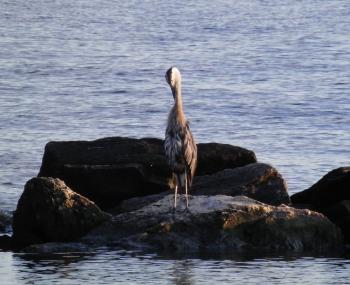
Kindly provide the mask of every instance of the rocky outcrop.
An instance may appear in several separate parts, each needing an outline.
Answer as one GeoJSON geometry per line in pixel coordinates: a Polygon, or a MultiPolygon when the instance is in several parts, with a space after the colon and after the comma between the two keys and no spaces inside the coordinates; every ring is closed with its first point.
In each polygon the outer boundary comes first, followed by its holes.
{"type": "Polygon", "coordinates": [[[344,200],[350,200],[350,167],[342,167],[332,171],[327,174],[315,184],[309,188],[301,192],[295,194],[291,196],[292,204],[308,204],[314,209],[323,211],[322,210],[330,206],[338,203],[344,200]]]}
{"type": "Polygon", "coordinates": [[[290,201],[285,182],[276,169],[269,165],[257,162],[253,152],[234,146],[219,144],[199,144],[198,170],[190,192],[190,207],[186,210],[183,195],[179,199],[178,209],[173,209],[173,194],[169,192],[168,182],[171,174],[163,155],[163,140],[151,139],[108,138],[89,142],[52,142],[47,144],[39,176],[52,176],[60,178],[40,177],[34,178],[27,182],[13,218],[13,237],[1,236],[0,243],[2,249],[27,247],[28,251],[40,249],[44,252],[55,246],[63,248],[116,245],[125,248],[185,253],[189,252],[196,253],[204,251],[225,252],[235,252],[243,250],[286,251],[313,251],[327,253],[343,247],[343,236],[338,227],[342,228],[345,237],[349,240],[349,179],[350,167],[338,169],[328,174],[308,190],[292,196],[293,203],[311,204],[310,208],[323,212],[319,213],[308,209],[299,209],[286,206],[290,201]],[[106,214],[93,202],[81,195],[86,195],[111,212],[106,214]],[[79,194],[68,187],[73,187],[79,194]]]}
{"type": "Polygon", "coordinates": [[[85,234],[90,230],[108,219],[109,215],[100,210],[95,204],[86,198],[74,192],[65,185],[64,182],[58,179],[41,177],[31,179],[26,183],[24,191],[19,200],[13,219],[13,245],[16,247],[23,247],[27,245],[46,242],[61,241],[70,241],[75,240],[85,234]]]}
{"type": "Polygon", "coordinates": [[[276,169],[269,165],[261,163],[255,163],[233,169],[226,169],[211,175],[201,176],[197,178],[191,190],[192,195],[224,195],[233,196],[244,195],[264,203],[272,205],[289,204],[290,200],[287,190],[286,183],[276,169]]]}
{"type": "MultiPolygon", "coordinates": [[[[123,200],[134,197],[155,194],[168,190],[168,180],[172,176],[166,163],[164,155],[163,140],[151,138],[138,139],[115,137],[89,141],[51,142],[46,145],[39,176],[47,176],[60,178],[72,189],[92,200],[103,209],[111,208],[123,200]]],[[[208,175],[227,168],[234,168],[256,162],[256,158],[254,152],[238,147],[225,144],[211,143],[198,144],[198,166],[196,175],[208,175]]]]}
{"type": "Polygon", "coordinates": [[[323,210],[323,213],[342,230],[345,240],[346,244],[350,244],[350,200],[344,200],[339,203],[333,205],[323,210]]]}
{"type": "MultiPolygon", "coordinates": [[[[287,190],[286,183],[276,169],[269,165],[261,163],[253,163],[248,165],[231,169],[226,169],[211,175],[198,176],[190,190],[190,194],[195,196],[202,195],[217,195],[238,196],[243,195],[261,202],[271,205],[290,204],[290,199],[287,190]]],[[[114,214],[137,210],[147,205],[155,202],[163,198],[169,194],[169,191],[142,197],[136,197],[124,200],[115,207],[108,211],[114,214]]]]}
{"type": "Polygon", "coordinates": [[[228,253],[243,250],[302,251],[311,251],[326,252],[342,247],[342,235],[335,225],[320,213],[283,206],[275,207],[264,204],[243,196],[232,197],[220,195],[214,196],[191,196],[190,203],[190,208],[186,210],[183,202],[174,212],[173,207],[173,195],[167,195],[161,199],[137,210],[116,215],[108,222],[93,230],[80,241],[87,243],[109,245],[115,245],[124,247],[154,250],[175,253],[211,251],[228,253]]]}
{"type": "Polygon", "coordinates": [[[0,235],[0,249],[3,250],[7,251],[12,249],[12,240],[11,236],[7,235],[0,235]]]}
{"type": "MultiPolygon", "coordinates": [[[[39,177],[28,181],[18,204],[13,221],[14,234],[11,245],[20,248],[33,244],[77,241],[88,246],[104,246],[115,245],[125,248],[183,253],[208,251],[223,252],[235,252],[243,250],[294,251],[310,251],[325,252],[342,248],[342,236],[338,228],[321,214],[304,209],[296,209],[286,206],[270,206],[244,196],[231,197],[222,195],[208,196],[190,196],[190,208],[186,209],[184,201],[174,211],[173,206],[173,195],[157,194],[146,197],[138,197],[124,201],[124,208],[112,216],[103,212],[92,202],[71,190],[59,179],[39,177]]],[[[9,245],[9,238],[5,237],[1,243],[3,248],[9,245]]],[[[183,194],[178,200],[184,200],[183,194]]]]}
{"type": "MultiPolygon", "coordinates": [[[[237,146],[233,146],[228,144],[214,143],[199,143],[198,146],[198,165],[196,171],[196,176],[208,175],[215,173],[224,169],[231,169],[253,163],[257,162],[257,160],[254,152],[237,146]]],[[[163,141],[161,141],[162,149],[163,147],[163,141]]]]}
{"type": "Polygon", "coordinates": [[[148,195],[149,196],[135,197],[121,201],[116,207],[115,207],[109,210],[108,213],[115,215],[122,213],[134,211],[160,200],[166,196],[169,195],[170,191],[166,191],[158,194],[148,195]]]}
{"type": "Polygon", "coordinates": [[[345,242],[350,243],[350,206],[349,202],[350,198],[350,167],[341,167],[330,172],[311,187],[301,192],[295,194],[291,196],[291,202],[299,208],[301,203],[303,206],[320,212],[326,215],[327,217],[341,228],[345,237],[345,242]]]}

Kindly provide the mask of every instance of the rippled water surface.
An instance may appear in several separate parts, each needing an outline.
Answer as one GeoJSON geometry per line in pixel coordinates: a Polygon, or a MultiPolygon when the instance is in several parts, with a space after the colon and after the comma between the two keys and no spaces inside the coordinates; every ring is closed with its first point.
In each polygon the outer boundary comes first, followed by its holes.
{"type": "MultiPolygon", "coordinates": [[[[345,0],[324,1],[320,0],[280,1],[271,0],[233,1],[107,1],[75,0],[39,1],[1,0],[0,8],[0,210],[14,210],[25,181],[38,173],[45,144],[51,140],[76,140],[95,139],[108,136],[163,137],[166,117],[172,102],[172,97],[164,79],[164,71],[174,64],[182,71],[185,111],[198,142],[217,141],[241,146],[254,150],[259,160],[273,164],[288,182],[290,194],[310,186],[330,170],[350,164],[350,2],[345,0]]],[[[47,279],[62,284],[72,284],[72,279],[78,278],[76,284],[116,281],[127,283],[154,283],[166,279],[169,283],[182,284],[203,283],[212,284],[211,280],[227,283],[236,282],[299,283],[340,284],[349,277],[349,264],[347,259],[252,259],[248,261],[191,259],[187,260],[162,259],[151,256],[134,256],[102,251],[90,255],[42,258],[10,253],[1,253],[1,278],[9,278],[0,284],[12,283],[45,284],[47,279]]]]}
{"type": "Polygon", "coordinates": [[[104,249],[103,250],[83,254],[79,253],[59,253],[51,255],[2,253],[4,262],[0,263],[0,281],[5,275],[10,284],[243,284],[349,284],[350,261],[342,258],[306,257],[284,257],[256,258],[247,256],[215,257],[180,258],[170,258],[153,255],[140,254],[129,252],[104,249]]]}

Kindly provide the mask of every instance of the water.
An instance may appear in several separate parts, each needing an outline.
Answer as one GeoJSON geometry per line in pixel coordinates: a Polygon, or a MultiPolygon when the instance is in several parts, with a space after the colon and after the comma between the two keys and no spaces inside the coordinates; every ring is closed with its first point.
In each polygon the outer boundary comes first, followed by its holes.
{"type": "MultiPolygon", "coordinates": [[[[108,136],[163,137],[167,113],[172,103],[172,97],[164,79],[165,70],[175,64],[182,72],[185,110],[198,143],[213,141],[234,144],[254,150],[259,160],[274,165],[287,181],[290,194],[306,189],[333,168],[350,165],[350,100],[348,92],[350,85],[350,2],[345,0],[255,1],[102,1],[81,0],[39,1],[1,0],[0,8],[0,210],[14,210],[25,182],[38,173],[45,144],[51,140],[89,140],[108,136]]],[[[328,258],[260,259],[239,262],[234,259],[191,259],[183,261],[145,256],[135,256],[103,250],[80,258],[56,256],[38,257],[1,252],[1,284],[39,284],[49,280],[67,284],[92,282],[159,283],[157,277],[165,283],[186,284],[241,281],[276,283],[308,283],[329,284],[349,279],[349,260],[328,258]]]]}
{"type": "Polygon", "coordinates": [[[3,253],[3,261],[0,265],[0,280],[6,275],[11,277],[12,283],[0,283],[4,284],[189,284],[241,284],[244,280],[244,284],[349,284],[349,274],[350,264],[349,260],[339,258],[309,257],[274,257],[266,258],[245,256],[225,258],[221,257],[171,258],[148,254],[148,255],[125,251],[101,250],[83,254],[79,253],[59,253],[51,255],[3,253]],[[8,262],[12,268],[8,268],[8,262]]]}

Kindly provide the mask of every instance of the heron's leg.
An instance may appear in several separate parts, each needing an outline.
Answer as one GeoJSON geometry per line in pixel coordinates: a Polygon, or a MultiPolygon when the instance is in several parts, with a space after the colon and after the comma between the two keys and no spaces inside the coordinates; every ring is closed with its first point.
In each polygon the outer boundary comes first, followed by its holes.
{"type": "Polygon", "coordinates": [[[185,191],[186,203],[186,207],[187,209],[189,205],[188,198],[188,187],[187,178],[187,174],[185,177],[185,191]]]}
{"type": "Polygon", "coordinates": [[[177,204],[177,195],[178,185],[176,185],[175,188],[174,204],[174,208],[176,208],[177,204]]]}

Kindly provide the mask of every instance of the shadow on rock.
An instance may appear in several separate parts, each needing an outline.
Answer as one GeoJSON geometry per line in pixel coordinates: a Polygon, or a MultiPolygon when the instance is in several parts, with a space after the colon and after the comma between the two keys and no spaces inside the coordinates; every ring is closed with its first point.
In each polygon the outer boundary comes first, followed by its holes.
{"type": "Polygon", "coordinates": [[[342,229],[346,243],[350,244],[350,167],[342,167],[331,171],[327,174],[311,187],[301,192],[295,194],[291,196],[292,203],[297,207],[306,207],[320,212],[324,214],[333,222],[342,229]]]}

